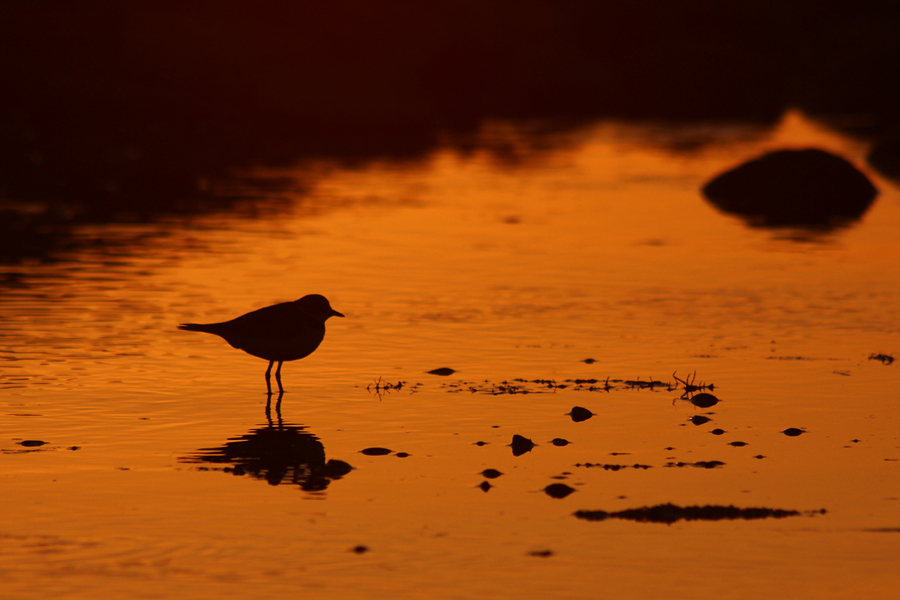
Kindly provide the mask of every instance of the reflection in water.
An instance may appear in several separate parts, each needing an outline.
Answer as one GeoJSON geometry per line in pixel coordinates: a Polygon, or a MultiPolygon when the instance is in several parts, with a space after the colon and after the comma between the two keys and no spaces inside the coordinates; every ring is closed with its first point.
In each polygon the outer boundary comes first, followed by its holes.
{"type": "Polygon", "coordinates": [[[280,394],[284,391],[280,377],[282,362],[298,360],[310,355],[321,344],[325,334],[325,321],[333,316],[344,317],[342,313],[332,309],[328,301],[323,295],[311,294],[292,302],[281,303],[256,310],[226,322],[209,324],[184,324],[177,326],[180,330],[205,332],[221,336],[233,347],[270,362],[265,373],[268,395],[272,394],[270,377],[273,364],[277,362],[276,378],[280,394]]]}
{"type": "Polygon", "coordinates": [[[350,472],[353,468],[347,463],[336,459],[326,460],[325,447],[316,436],[307,432],[303,426],[284,424],[280,413],[281,394],[276,402],[276,423],[271,418],[270,406],[266,406],[267,425],[253,430],[237,438],[233,438],[220,447],[202,449],[190,456],[183,458],[182,462],[227,465],[223,470],[238,475],[246,475],[265,480],[271,485],[278,485],[286,481],[299,486],[303,491],[324,491],[333,480],[339,479],[350,472]]]}

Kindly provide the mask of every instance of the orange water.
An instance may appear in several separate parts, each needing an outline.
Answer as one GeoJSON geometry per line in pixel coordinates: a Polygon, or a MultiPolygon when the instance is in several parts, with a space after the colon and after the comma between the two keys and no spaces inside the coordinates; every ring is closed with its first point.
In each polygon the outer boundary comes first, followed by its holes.
{"type": "Polygon", "coordinates": [[[605,123],[544,149],[531,147],[523,130],[502,123],[484,126],[482,143],[510,148],[509,155],[439,151],[418,163],[376,163],[349,169],[325,163],[257,174],[295,177],[302,194],[260,201],[242,212],[163,223],[83,229],[79,236],[121,244],[89,244],[58,263],[17,266],[23,284],[4,288],[0,297],[0,451],[0,593],[1,597],[140,598],[272,597],[286,593],[329,598],[617,597],[628,598],[893,598],[900,558],[900,364],[885,366],[868,355],[900,351],[900,250],[900,189],[864,168],[865,146],[789,112],[776,131],[675,129],[605,123]],[[769,149],[812,145],[840,154],[864,169],[882,192],[861,222],[825,235],[751,228],[707,204],[697,190],[713,175],[769,149]],[[329,320],[326,341],[310,358],[285,365],[282,422],[265,418],[264,364],[213,337],[174,330],[177,322],[216,321],[309,293],[323,293],[347,318],[329,320]],[[309,492],[304,473],[291,470],[278,485],[196,458],[251,436],[299,436],[317,453],[352,464],[354,470],[309,492]],[[576,509],[616,511],[669,502],[828,511],[783,519],[662,524],[575,519],[576,509]],[[504,381],[597,378],[674,381],[673,372],[712,384],[721,404],[704,410],[678,399],[682,390],[615,388],[599,392],[518,382],[531,394],[492,394],[504,381]],[[539,446],[516,458],[508,446],[514,433],[533,439],[539,446]],[[552,499],[541,490],[562,481],[577,490],[565,499],[552,499]],[[667,462],[724,461],[717,469],[667,468],[667,462]],[[690,153],[670,149],[712,132],[718,137],[690,153]],[[487,467],[504,472],[486,493],[477,487],[487,467]],[[589,408],[596,416],[578,424],[566,415],[574,405],[589,408]],[[614,471],[580,466],[586,462],[651,466],[614,471]],[[379,381],[405,385],[378,395],[370,389],[379,381]],[[395,453],[369,457],[358,451],[377,445],[395,453]],[[457,369],[449,378],[426,374],[438,366],[457,369]],[[687,419],[708,412],[712,422],[694,427],[687,419]],[[799,438],[780,434],[787,426],[807,429],[799,438]],[[548,443],[557,436],[573,443],[561,448],[548,443]]]}

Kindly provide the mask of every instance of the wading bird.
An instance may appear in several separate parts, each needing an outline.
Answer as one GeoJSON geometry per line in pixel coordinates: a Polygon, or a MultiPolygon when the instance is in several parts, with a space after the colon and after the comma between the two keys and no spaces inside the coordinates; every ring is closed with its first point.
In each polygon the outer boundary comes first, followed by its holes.
{"type": "Polygon", "coordinates": [[[280,393],[284,391],[280,374],[283,362],[302,359],[315,351],[325,336],[325,321],[333,316],[344,317],[342,313],[332,309],[327,299],[323,295],[311,294],[292,302],[280,303],[253,311],[226,322],[207,324],[182,324],[177,327],[181,330],[206,332],[220,336],[233,347],[270,362],[265,375],[268,394],[272,396],[271,373],[273,363],[279,363],[275,375],[280,393]]]}

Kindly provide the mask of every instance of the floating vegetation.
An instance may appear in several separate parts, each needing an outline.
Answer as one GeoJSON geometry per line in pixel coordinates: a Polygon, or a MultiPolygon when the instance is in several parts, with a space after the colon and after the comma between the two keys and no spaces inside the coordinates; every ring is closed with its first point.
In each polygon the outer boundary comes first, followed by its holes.
{"type": "Polygon", "coordinates": [[[635,463],[631,465],[613,464],[608,464],[585,462],[587,463],[578,463],[574,465],[575,467],[596,468],[601,468],[610,471],[617,471],[631,468],[645,470],[652,468],[652,466],[648,465],[635,463]]]}
{"type": "Polygon", "coordinates": [[[877,354],[872,354],[868,357],[870,361],[871,360],[876,360],[881,362],[885,365],[889,365],[893,363],[894,359],[893,355],[888,355],[880,353],[877,354]]]}
{"type": "Polygon", "coordinates": [[[559,390],[567,390],[597,392],[608,392],[622,390],[656,390],[672,392],[679,390],[683,391],[682,399],[689,400],[689,396],[701,391],[714,389],[714,384],[696,383],[696,372],[682,380],[677,375],[673,373],[674,382],[651,379],[614,379],[610,377],[603,379],[592,378],[584,379],[567,379],[560,381],[553,379],[530,379],[518,378],[496,382],[486,380],[479,382],[470,382],[464,381],[442,384],[448,391],[455,392],[484,393],[492,395],[542,393],[554,393],[559,390]]]}
{"type": "Polygon", "coordinates": [[[680,521],[691,521],[750,520],[769,518],[784,518],[793,516],[825,514],[825,509],[802,512],[795,510],[789,510],[766,508],[739,508],[732,505],[727,506],[719,505],[691,506],[682,507],[669,503],[652,506],[611,512],[599,510],[580,510],[574,513],[575,518],[591,521],[603,521],[609,519],[623,519],[646,523],[663,523],[670,524],[680,521]]]}
{"type": "Polygon", "coordinates": [[[411,393],[416,393],[418,390],[419,383],[412,386],[407,386],[407,382],[403,381],[399,381],[396,383],[392,383],[385,381],[380,377],[376,381],[366,386],[366,390],[370,393],[375,393],[380,397],[384,394],[393,391],[401,391],[406,385],[411,393]]]}
{"type": "Polygon", "coordinates": [[[670,462],[663,465],[666,467],[675,467],[679,468],[688,466],[708,469],[717,468],[727,464],[721,461],[714,460],[710,461],[684,462],[670,462]]]}

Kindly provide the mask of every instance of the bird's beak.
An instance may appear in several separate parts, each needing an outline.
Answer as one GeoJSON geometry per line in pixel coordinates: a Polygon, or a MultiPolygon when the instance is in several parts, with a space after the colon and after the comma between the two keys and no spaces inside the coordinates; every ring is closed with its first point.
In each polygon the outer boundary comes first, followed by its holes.
{"type": "Polygon", "coordinates": [[[333,309],[332,308],[331,316],[344,317],[345,317],[345,315],[333,309]]]}

